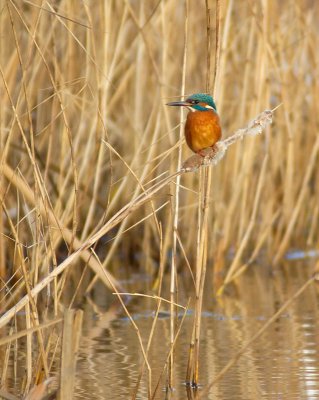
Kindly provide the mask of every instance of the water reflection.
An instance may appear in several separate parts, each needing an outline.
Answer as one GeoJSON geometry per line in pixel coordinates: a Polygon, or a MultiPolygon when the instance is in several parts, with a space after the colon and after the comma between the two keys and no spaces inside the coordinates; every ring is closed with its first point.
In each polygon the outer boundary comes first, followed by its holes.
{"type": "MultiPolygon", "coordinates": [[[[314,284],[305,291],[245,353],[220,381],[213,386],[207,399],[319,399],[319,378],[317,289],[314,284]]],[[[219,303],[214,299],[210,283],[207,284],[203,313],[200,378],[204,388],[256,332],[303,283],[308,278],[294,267],[286,274],[278,275],[274,278],[257,271],[244,278],[219,303]]],[[[138,339],[131,323],[115,302],[108,311],[102,312],[104,306],[98,288],[96,295],[100,303],[98,309],[95,301],[86,304],[84,327],[77,372],[76,399],[130,399],[136,387],[143,362],[143,358],[138,339]]],[[[158,389],[154,399],[196,399],[201,393],[201,387],[196,393],[184,384],[186,372],[189,343],[193,324],[193,314],[191,309],[185,318],[175,352],[174,392],[165,393],[166,374],[163,370],[168,353],[170,340],[169,319],[166,313],[161,314],[157,321],[148,357],[152,373],[152,391],[158,383],[158,389]]],[[[146,298],[135,298],[127,306],[139,329],[146,348],[153,321],[156,301],[146,298]]],[[[147,392],[148,372],[145,368],[137,394],[137,399],[148,399],[147,392]]],[[[194,295],[188,286],[188,282],[180,283],[179,304],[186,304],[188,297],[194,295]]],[[[135,283],[131,281],[129,290],[133,292],[145,292],[139,279],[135,283]]],[[[163,304],[162,310],[167,312],[167,305],[163,304]]],[[[168,298],[168,292],[162,296],[168,298]]]]}

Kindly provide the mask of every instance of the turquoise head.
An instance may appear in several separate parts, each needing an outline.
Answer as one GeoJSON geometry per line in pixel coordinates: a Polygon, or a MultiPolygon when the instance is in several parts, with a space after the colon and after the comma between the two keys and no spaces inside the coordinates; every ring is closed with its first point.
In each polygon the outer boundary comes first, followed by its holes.
{"type": "Polygon", "coordinates": [[[202,93],[198,93],[190,96],[184,101],[175,102],[167,103],[167,105],[172,106],[184,106],[188,108],[192,111],[217,111],[216,106],[214,100],[210,95],[202,93]]]}

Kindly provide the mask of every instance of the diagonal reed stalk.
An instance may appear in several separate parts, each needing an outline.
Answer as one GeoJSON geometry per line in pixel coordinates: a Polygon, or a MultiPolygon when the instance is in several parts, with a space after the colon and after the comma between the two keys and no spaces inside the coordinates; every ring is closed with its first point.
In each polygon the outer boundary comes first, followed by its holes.
{"type": "MultiPolygon", "coordinates": [[[[89,249],[93,247],[102,237],[119,224],[130,215],[135,212],[146,203],[151,201],[157,193],[176,179],[176,177],[189,172],[188,168],[182,166],[180,170],[168,176],[157,182],[137,196],[116,213],[95,233],[81,244],[78,249],[71,254],[52,271],[30,290],[29,294],[25,296],[18,302],[0,318],[0,328],[6,325],[15,314],[23,308],[32,299],[52,282],[58,276],[71,266],[81,255],[89,260],[91,256],[89,249]]],[[[222,150],[223,156],[229,146],[240,140],[245,136],[254,136],[261,133],[272,120],[272,111],[266,110],[255,119],[249,123],[247,127],[237,131],[231,136],[222,142],[222,150]]],[[[113,289],[115,284],[112,276],[107,270],[100,268],[101,279],[107,284],[107,286],[113,289]]],[[[205,159],[199,157],[201,163],[196,166],[196,170],[202,166],[206,166],[205,159]]],[[[215,166],[214,157],[216,157],[216,162],[220,161],[218,153],[213,155],[211,161],[215,166]]],[[[187,164],[192,157],[185,161],[183,165],[187,164]]],[[[98,260],[96,266],[100,267],[98,260]]]]}

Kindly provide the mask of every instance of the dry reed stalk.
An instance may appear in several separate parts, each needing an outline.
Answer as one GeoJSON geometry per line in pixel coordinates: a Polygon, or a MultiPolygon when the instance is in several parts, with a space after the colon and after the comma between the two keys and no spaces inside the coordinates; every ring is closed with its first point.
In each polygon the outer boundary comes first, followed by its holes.
{"type": "Polygon", "coordinates": [[[174,340],[170,347],[168,354],[166,358],[166,361],[163,367],[163,369],[158,378],[157,385],[156,383],[152,396],[149,398],[152,400],[154,399],[158,390],[161,379],[167,368],[169,368],[169,365],[171,354],[174,351],[176,343],[180,333],[182,327],[189,308],[190,300],[191,299],[189,299],[184,311],[181,321],[179,325],[176,330],[174,340]]]}
{"type": "MultiPolygon", "coordinates": [[[[26,357],[26,375],[25,393],[28,393],[29,391],[32,380],[32,336],[31,334],[27,334],[26,357]]],[[[26,330],[30,330],[32,328],[30,314],[30,306],[28,303],[25,308],[26,312],[26,330]]],[[[41,325],[37,324],[33,324],[38,327],[41,325]]]]}
{"type": "MultiPolygon", "coordinates": [[[[3,357],[2,358],[2,362],[1,381],[1,385],[2,387],[6,387],[7,374],[9,365],[10,353],[12,344],[11,341],[6,343],[7,344],[5,352],[3,357]]],[[[13,334],[13,327],[11,327],[8,332],[9,336],[13,334]]]]}
{"type": "Polygon", "coordinates": [[[69,399],[73,398],[74,385],[76,368],[76,362],[81,334],[83,314],[83,310],[76,310],[66,309],[64,313],[63,324],[62,353],[60,380],[60,384],[59,399],[69,399]]]}
{"type": "MultiPolygon", "coordinates": [[[[173,207],[173,229],[172,252],[170,276],[170,345],[172,348],[175,338],[175,332],[176,318],[177,316],[175,303],[177,294],[176,279],[177,281],[177,244],[178,226],[179,216],[180,200],[179,202],[181,176],[179,175],[176,179],[173,207]]],[[[187,46],[188,42],[188,17],[189,1],[187,0],[185,4],[184,38],[183,60],[182,69],[181,92],[181,97],[185,97],[186,75],[188,48],[187,46]]],[[[180,145],[178,149],[177,170],[180,170],[182,163],[182,149],[181,142],[184,136],[183,122],[184,118],[184,110],[181,106],[180,116],[179,141],[180,145]]],[[[172,351],[170,357],[168,371],[168,388],[172,390],[174,386],[173,378],[174,358],[174,351],[172,351]]]]}
{"type": "Polygon", "coordinates": [[[3,338],[0,339],[0,346],[6,344],[30,334],[34,333],[38,330],[47,328],[52,326],[61,322],[62,320],[61,318],[57,318],[55,319],[47,322],[37,326],[24,330],[18,331],[20,332],[10,334],[10,336],[3,338]]]}
{"type": "MultiPolygon", "coordinates": [[[[155,295],[149,295],[141,293],[137,293],[125,292],[123,293],[120,292],[116,293],[112,293],[115,294],[123,296],[134,296],[150,298],[157,300],[158,300],[159,304],[160,302],[164,302],[170,304],[171,304],[171,301],[159,296],[155,295]]],[[[179,307],[185,310],[186,307],[174,302],[173,305],[175,307],[179,307]]]]}
{"type": "MultiPolygon", "coordinates": [[[[196,388],[199,382],[199,356],[202,306],[206,273],[207,259],[208,227],[209,205],[208,200],[211,189],[211,184],[212,176],[211,169],[206,169],[201,173],[198,203],[198,228],[197,237],[196,260],[195,291],[195,305],[194,324],[190,346],[187,370],[186,375],[186,381],[196,388]]],[[[206,14],[207,38],[207,47],[206,51],[207,63],[206,71],[207,75],[206,84],[206,91],[211,94],[211,86],[210,82],[211,70],[211,33],[210,14],[209,1],[205,0],[206,14]]],[[[216,21],[215,60],[214,80],[213,84],[214,90],[214,95],[216,96],[215,84],[218,73],[220,46],[220,4],[218,0],[216,3],[216,21]]],[[[183,168],[186,167],[184,162],[183,168]]]]}
{"type": "MultiPolygon", "coordinates": [[[[157,306],[150,333],[145,353],[147,358],[151,346],[155,328],[157,322],[161,304],[161,299],[159,299],[157,306]]],[[[131,400],[135,400],[137,396],[139,387],[141,382],[145,367],[147,361],[143,360],[143,362],[141,366],[138,378],[131,397],[131,400]]],[[[149,371],[148,390],[148,397],[149,399],[151,395],[152,385],[152,376],[151,371],[149,371]]],[[[121,295],[123,294],[118,293],[121,295]]]]}

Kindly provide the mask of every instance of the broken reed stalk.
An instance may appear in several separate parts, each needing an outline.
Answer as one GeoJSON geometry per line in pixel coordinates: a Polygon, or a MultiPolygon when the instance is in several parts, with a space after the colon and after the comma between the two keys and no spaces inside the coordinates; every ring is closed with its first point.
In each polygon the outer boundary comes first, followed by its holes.
{"type": "MultiPolygon", "coordinates": [[[[85,252],[88,258],[91,258],[90,253],[86,251],[92,247],[98,240],[122,221],[144,204],[152,199],[154,195],[169,184],[179,175],[184,173],[198,170],[201,166],[215,165],[221,160],[230,145],[246,136],[254,136],[259,134],[272,122],[273,110],[266,110],[260,114],[248,124],[246,128],[236,131],[233,135],[226,139],[217,143],[212,150],[207,148],[205,157],[195,155],[186,160],[183,164],[181,170],[163,179],[155,184],[123,207],[116,213],[94,234],[82,243],[77,250],[70,255],[52,271],[32,288],[29,294],[23,297],[0,318],[0,328],[6,325],[15,315],[19,311],[28,304],[31,298],[33,298],[52,282],[59,275],[68,268],[85,252]]],[[[103,281],[108,281],[108,286],[114,281],[107,270],[103,270],[104,277],[103,281]]]]}
{"type": "Polygon", "coordinates": [[[65,399],[72,399],[73,395],[75,378],[77,355],[81,334],[83,314],[82,310],[65,309],[64,314],[62,345],[62,355],[60,375],[60,389],[58,398],[62,400],[65,399]]]}

